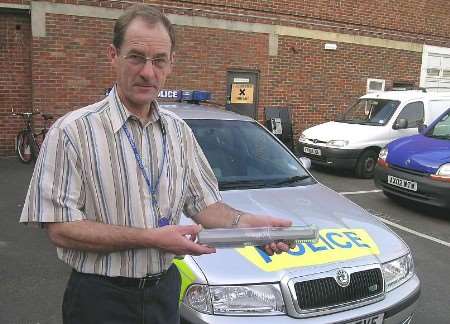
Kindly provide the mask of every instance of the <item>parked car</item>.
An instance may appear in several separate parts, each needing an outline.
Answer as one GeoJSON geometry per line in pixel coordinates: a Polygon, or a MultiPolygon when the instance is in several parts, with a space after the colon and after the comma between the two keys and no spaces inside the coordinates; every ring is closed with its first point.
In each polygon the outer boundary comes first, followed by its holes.
{"type": "MultiPolygon", "coordinates": [[[[187,256],[174,260],[182,276],[182,287],[180,297],[180,307],[183,320],[190,323],[252,323],[265,324],[306,323],[389,324],[409,323],[417,306],[421,283],[414,270],[412,254],[405,242],[368,212],[320,183],[311,175],[300,160],[279,140],[264,127],[251,118],[208,106],[178,102],[162,105],[166,112],[178,115],[191,127],[218,180],[223,200],[228,204],[243,211],[291,219],[294,225],[316,225],[320,234],[318,243],[300,243],[287,253],[269,256],[261,249],[254,247],[218,249],[216,254],[199,256],[187,256]]],[[[193,221],[183,216],[181,222],[186,225],[193,221]]]]}
{"type": "Polygon", "coordinates": [[[423,124],[428,125],[450,106],[450,92],[441,92],[424,90],[391,91],[371,93],[363,96],[344,113],[339,119],[314,126],[305,130],[299,138],[299,149],[301,154],[311,159],[312,163],[337,168],[342,168],[354,170],[357,176],[363,178],[372,178],[380,149],[396,138],[417,134],[417,127],[423,124]]]}
{"type": "Polygon", "coordinates": [[[374,179],[377,186],[389,197],[394,198],[398,197],[434,206],[450,208],[450,108],[432,124],[420,134],[399,139],[388,144],[380,153],[374,179]]]}

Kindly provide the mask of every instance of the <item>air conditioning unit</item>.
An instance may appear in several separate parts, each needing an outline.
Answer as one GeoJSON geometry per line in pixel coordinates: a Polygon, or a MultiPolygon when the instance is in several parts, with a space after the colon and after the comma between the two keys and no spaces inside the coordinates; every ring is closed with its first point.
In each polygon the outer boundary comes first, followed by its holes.
{"type": "Polygon", "coordinates": [[[367,93],[369,93],[383,91],[385,90],[385,80],[379,79],[369,79],[371,78],[367,79],[367,90],[366,88],[367,93]]]}

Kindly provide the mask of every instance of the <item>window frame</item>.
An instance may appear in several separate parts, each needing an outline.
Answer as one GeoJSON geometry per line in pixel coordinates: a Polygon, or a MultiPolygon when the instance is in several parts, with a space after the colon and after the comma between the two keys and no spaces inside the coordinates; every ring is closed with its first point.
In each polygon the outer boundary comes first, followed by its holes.
{"type": "Polygon", "coordinates": [[[417,128],[419,125],[424,123],[425,117],[425,106],[423,101],[420,100],[416,101],[408,102],[406,105],[405,104],[398,114],[393,125],[396,125],[401,118],[403,118],[407,120],[408,122],[408,127],[405,129],[410,129],[417,128]],[[401,117],[402,113],[406,110],[408,106],[412,105],[414,104],[420,104],[421,106],[422,112],[422,116],[421,120],[418,120],[416,125],[411,125],[409,120],[403,117],[401,117]]]}

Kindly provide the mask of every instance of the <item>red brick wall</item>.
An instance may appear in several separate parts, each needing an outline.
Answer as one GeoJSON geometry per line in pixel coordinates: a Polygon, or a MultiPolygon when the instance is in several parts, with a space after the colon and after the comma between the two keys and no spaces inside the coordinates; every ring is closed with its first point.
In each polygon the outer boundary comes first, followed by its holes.
{"type": "Polygon", "coordinates": [[[447,38],[450,31],[450,4],[448,0],[399,0],[395,1],[387,0],[376,1],[366,0],[281,0],[274,1],[258,0],[229,0],[225,1],[219,0],[184,0],[182,5],[197,8],[209,6],[227,12],[238,12],[243,11],[250,12],[254,15],[263,15],[272,16],[274,13],[286,19],[299,20],[306,22],[320,22],[322,26],[326,25],[339,24],[343,26],[369,26],[373,28],[382,28],[387,32],[391,31],[395,34],[401,33],[413,35],[417,38],[434,35],[447,38]]]}
{"type": "MultiPolygon", "coordinates": [[[[178,41],[175,67],[166,87],[212,90],[215,101],[225,104],[226,70],[239,69],[259,71],[259,94],[258,119],[262,120],[265,107],[290,107],[293,113],[295,138],[306,127],[332,119],[365,91],[367,78],[386,79],[388,87],[395,80],[408,81],[419,84],[421,53],[339,43],[336,51],[324,51],[324,41],[279,36],[278,55],[274,57],[268,55],[268,34],[176,26],[178,41]]],[[[113,21],[105,19],[46,14],[46,37],[30,39],[30,17],[0,13],[0,31],[5,30],[7,22],[13,26],[19,19],[22,23],[22,31],[25,47],[19,51],[8,41],[9,47],[2,46],[0,32],[0,53],[2,72],[0,76],[0,155],[12,154],[13,135],[21,124],[14,124],[7,115],[12,102],[29,109],[33,106],[41,111],[60,114],[100,99],[105,89],[111,85],[114,77],[107,58],[106,47],[110,43],[113,21]],[[14,57],[14,63],[8,65],[3,57],[14,57]]],[[[383,1],[329,0],[302,1],[288,0],[271,1],[219,0],[177,1],[160,0],[148,2],[162,6],[167,13],[204,16],[214,18],[292,26],[450,47],[450,2],[443,0],[420,1],[416,0],[383,1]]],[[[52,2],[120,8],[128,6],[130,2],[56,0],[52,2]]],[[[29,4],[26,0],[3,0],[3,3],[29,4]]]]}
{"type": "Polygon", "coordinates": [[[107,48],[111,41],[113,21],[93,18],[61,15],[46,15],[46,27],[47,37],[34,38],[32,56],[33,68],[34,104],[39,110],[56,114],[60,114],[99,100],[103,97],[105,88],[112,86],[113,74],[107,55],[107,48]]]}
{"type": "Polygon", "coordinates": [[[30,43],[31,41],[30,17],[26,15],[20,15],[13,13],[0,12],[0,156],[9,155],[13,154],[14,150],[15,136],[23,125],[22,121],[17,117],[11,117],[11,110],[13,107],[15,111],[30,111],[31,107],[31,87],[32,89],[31,74],[30,43]]]}
{"type": "Polygon", "coordinates": [[[320,123],[334,119],[338,113],[343,112],[355,99],[364,94],[366,90],[367,78],[385,79],[387,88],[391,87],[393,81],[403,80],[418,85],[419,81],[422,55],[418,53],[389,49],[363,46],[351,44],[338,43],[335,51],[324,50],[325,41],[300,39],[291,37],[280,37],[278,57],[271,59],[270,69],[271,73],[267,80],[272,105],[290,107],[293,113],[293,126],[296,139],[301,130],[320,123]]]}

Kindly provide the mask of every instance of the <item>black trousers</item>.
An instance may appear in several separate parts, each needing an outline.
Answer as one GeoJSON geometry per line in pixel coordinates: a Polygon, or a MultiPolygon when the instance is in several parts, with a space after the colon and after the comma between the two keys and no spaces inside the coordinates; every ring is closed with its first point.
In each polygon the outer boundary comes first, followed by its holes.
{"type": "Polygon", "coordinates": [[[172,265],[164,276],[156,281],[147,282],[145,288],[139,288],[138,286],[117,284],[99,276],[83,274],[73,271],[68,282],[63,299],[63,324],[135,324],[179,324],[180,320],[179,312],[180,276],[176,266],[172,265]]]}

